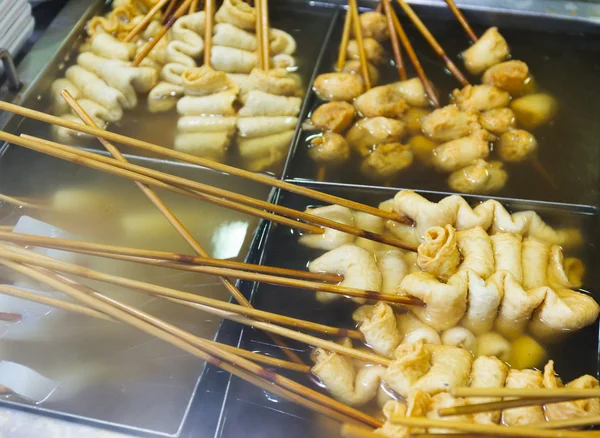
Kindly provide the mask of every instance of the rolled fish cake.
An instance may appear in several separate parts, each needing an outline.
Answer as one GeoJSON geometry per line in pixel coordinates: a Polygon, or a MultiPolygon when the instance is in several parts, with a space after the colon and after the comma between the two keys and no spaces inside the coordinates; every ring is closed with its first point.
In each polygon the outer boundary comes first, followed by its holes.
{"type": "Polygon", "coordinates": [[[433,227],[427,230],[424,236],[423,241],[418,248],[418,254],[417,263],[422,270],[431,274],[446,282],[455,273],[460,262],[460,255],[457,244],[456,233],[454,229],[450,224],[443,227],[433,227]]]}
{"type": "Polygon", "coordinates": [[[487,232],[480,227],[460,231],[456,233],[456,239],[458,248],[462,257],[462,262],[458,268],[458,271],[471,270],[485,280],[491,276],[495,271],[494,254],[490,237],[487,232]]]}
{"type": "MultiPolygon", "coordinates": [[[[543,406],[537,405],[529,407],[524,407],[509,409],[502,411],[502,421],[508,426],[523,426],[546,422],[543,406]]],[[[537,370],[529,370],[531,369],[521,370],[511,369],[508,373],[505,385],[506,388],[527,388],[534,389],[543,387],[543,380],[542,373],[537,370]]]]}
{"type": "MultiPolygon", "coordinates": [[[[317,249],[327,250],[328,251],[334,249],[343,245],[351,243],[355,240],[355,236],[349,234],[341,231],[330,228],[325,228],[324,234],[305,234],[299,238],[299,244],[317,249]]],[[[331,205],[327,206],[314,208],[306,208],[305,213],[318,216],[347,225],[355,226],[353,211],[345,207],[337,205],[331,205]]]]}
{"type": "MultiPolygon", "coordinates": [[[[495,357],[481,356],[473,361],[470,378],[470,387],[475,388],[502,388],[505,384],[509,369],[501,360],[495,357]]],[[[500,420],[501,415],[500,411],[474,413],[474,421],[481,424],[498,424],[500,420]]],[[[472,404],[479,403],[484,403],[500,401],[502,399],[497,397],[479,398],[469,400],[472,404]]]]}
{"type": "Polygon", "coordinates": [[[370,346],[376,353],[388,357],[390,357],[402,340],[402,336],[396,325],[396,316],[390,306],[382,302],[373,306],[367,305],[359,307],[352,315],[354,321],[358,324],[358,328],[364,336],[366,344],[370,346]]]}
{"type": "Polygon", "coordinates": [[[243,107],[239,110],[238,115],[242,117],[271,116],[289,116],[296,117],[299,113],[302,99],[295,97],[280,96],[268,93],[258,90],[252,90],[247,95],[246,101],[243,107]]]}

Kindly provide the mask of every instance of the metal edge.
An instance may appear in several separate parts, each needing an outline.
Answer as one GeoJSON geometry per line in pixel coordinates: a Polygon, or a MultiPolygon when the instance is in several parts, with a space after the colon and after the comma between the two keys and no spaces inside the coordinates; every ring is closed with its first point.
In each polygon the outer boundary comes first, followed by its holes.
{"type": "Polygon", "coordinates": [[[322,61],[326,54],[332,36],[337,25],[342,7],[337,7],[333,15],[323,41],[321,49],[312,70],[312,73],[308,84],[296,127],[281,176],[281,179],[285,179],[291,163],[295,156],[303,130],[302,124],[314,99],[314,94],[312,89],[314,81],[321,68],[322,61]]]}
{"type": "Polygon", "coordinates": [[[319,190],[337,189],[348,190],[357,189],[355,190],[374,191],[397,193],[398,191],[411,190],[420,194],[424,194],[444,196],[460,196],[464,198],[482,202],[489,200],[497,200],[498,202],[508,204],[525,203],[537,206],[541,208],[550,208],[573,212],[580,215],[600,216],[600,209],[598,206],[589,204],[577,204],[519,198],[501,197],[488,195],[466,194],[460,194],[453,192],[417,189],[406,187],[389,187],[366,185],[344,183],[322,182],[303,179],[286,179],[285,181],[296,185],[319,190]]]}

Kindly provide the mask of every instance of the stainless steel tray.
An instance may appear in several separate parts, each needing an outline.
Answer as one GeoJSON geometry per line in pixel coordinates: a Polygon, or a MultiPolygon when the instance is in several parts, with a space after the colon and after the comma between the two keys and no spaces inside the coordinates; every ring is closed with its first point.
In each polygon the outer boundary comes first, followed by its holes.
{"type": "MultiPolygon", "coordinates": [[[[232,379],[224,405],[217,437],[224,438],[238,437],[285,436],[289,438],[314,437],[339,437],[339,424],[287,401],[279,399],[238,379],[232,379]]],[[[552,203],[495,197],[510,211],[535,210],[551,225],[557,227],[579,227],[584,235],[585,245],[571,255],[580,257],[588,267],[584,284],[596,299],[600,299],[600,290],[597,286],[599,275],[593,268],[598,262],[600,254],[597,244],[599,236],[597,230],[599,212],[597,208],[583,205],[552,203]]],[[[258,308],[337,327],[352,329],[356,327],[351,317],[355,305],[348,300],[323,305],[317,301],[313,292],[295,290],[262,284],[255,287],[253,293],[253,304],[258,308]]],[[[583,374],[598,375],[600,370],[597,356],[599,327],[598,322],[570,336],[567,341],[549,348],[549,357],[555,360],[557,371],[566,382],[583,374]]],[[[285,268],[305,270],[308,262],[323,253],[298,245],[298,235],[283,227],[271,226],[262,251],[257,248],[253,252],[261,253],[263,264],[285,268]]],[[[371,205],[375,205],[394,196],[398,190],[391,188],[359,188],[340,185],[300,183],[301,185],[371,205]]],[[[272,345],[262,332],[244,327],[240,344],[244,348],[270,355],[281,356],[278,347],[272,345]]],[[[281,192],[278,197],[278,204],[301,210],[309,206],[321,205],[313,200],[298,195],[281,192]]],[[[294,348],[310,364],[309,349],[305,344],[290,342],[289,347],[294,348]]],[[[450,194],[442,192],[418,191],[433,202],[450,194]]],[[[305,376],[290,373],[289,376],[312,388],[319,389],[305,376]]],[[[471,205],[475,205],[489,198],[481,196],[464,196],[471,205]]]]}
{"type": "MultiPolygon", "coordinates": [[[[468,6],[463,8],[478,35],[491,25],[498,26],[511,46],[513,58],[527,62],[541,89],[557,97],[560,107],[558,116],[552,124],[538,129],[534,133],[539,141],[539,163],[551,177],[551,182],[529,162],[523,163],[504,163],[508,173],[508,184],[496,195],[529,199],[592,204],[598,203],[600,194],[600,110],[596,102],[600,97],[600,89],[595,86],[599,62],[600,46],[597,41],[600,33],[600,22],[585,21],[579,17],[553,16],[548,14],[524,15],[517,11],[480,9],[476,12],[468,6]]],[[[468,46],[469,42],[463,30],[448,10],[444,2],[428,2],[426,7],[420,3],[414,8],[460,68],[464,71],[458,54],[468,46]]],[[[437,56],[407,19],[400,17],[428,76],[441,92],[442,105],[448,102],[447,95],[460,85],[445,69],[437,56]]],[[[449,190],[446,176],[416,162],[385,185],[442,191],[449,190]]],[[[317,132],[301,130],[298,141],[293,147],[285,172],[286,180],[311,181],[316,180],[317,166],[308,156],[308,141],[317,132]]],[[[338,169],[327,169],[325,181],[359,185],[384,186],[381,182],[371,180],[359,173],[359,160],[354,157],[338,169]]],[[[335,28],[323,49],[319,64],[319,73],[332,71],[335,64],[345,13],[340,13],[335,28]]],[[[383,84],[397,80],[397,71],[390,63],[379,68],[383,84]]],[[[322,102],[312,92],[306,103],[309,113],[322,102]]],[[[409,68],[409,77],[416,75],[409,68]]],[[[392,48],[386,47],[390,56],[392,48]]],[[[474,84],[479,78],[471,78],[474,84]]]]}

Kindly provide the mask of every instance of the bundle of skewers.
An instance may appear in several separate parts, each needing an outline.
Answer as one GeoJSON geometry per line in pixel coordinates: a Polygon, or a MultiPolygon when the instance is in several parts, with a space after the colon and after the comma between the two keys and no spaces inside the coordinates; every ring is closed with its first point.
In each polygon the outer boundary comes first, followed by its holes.
{"type": "Polygon", "coordinates": [[[466,68],[473,77],[481,75],[481,84],[472,86],[405,0],[398,0],[399,5],[463,88],[452,90],[450,104],[442,107],[436,90],[427,77],[395,12],[391,1],[383,0],[378,11],[369,11],[359,15],[355,2],[349,1],[341,40],[336,72],[318,75],[313,85],[314,91],[322,103],[313,111],[305,128],[323,132],[310,138],[308,154],[319,166],[318,179],[323,179],[327,168],[337,168],[355,158],[360,161],[360,173],[369,180],[389,185],[417,162],[423,167],[448,175],[448,187],[457,192],[486,194],[500,191],[509,179],[504,163],[514,164],[529,161],[551,187],[556,185],[537,157],[538,143],[532,132],[553,120],[558,108],[556,100],[550,95],[538,92],[535,81],[525,62],[511,59],[509,46],[495,26],[489,29],[478,39],[465,18],[451,0],[447,2],[474,44],[461,54],[466,68]],[[394,63],[398,71],[399,82],[372,87],[379,81],[378,67],[384,63],[385,51],[382,44],[390,40],[394,63]],[[408,56],[418,77],[408,80],[402,48],[408,56]]]}
{"type": "MultiPolygon", "coordinates": [[[[410,192],[400,192],[393,203],[376,208],[100,129],[67,90],[61,94],[85,124],[1,102],[0,109],[98,137],[113,158],[23,134],[19,137],[0,131],[0,140],[134,181],[195,252],[198,256],[87,243],[78,240],[39,237],[0,229],[0,266],[69,296],[73,302],[40,295],[8,285],[0,286],[0,292],[90,316],[128,324],[178,347],[253,384],[342,422],[380,429],[376,433],[392,437],[455,430],[499,436],[589,436],[587,432],[547,432],[545,428],[573,428],[597,423],[599,413],[597,379],[585,375],[566,386],[586,392],[544,395],[548,387],[560,391],[561,384],[549,362],[543,375],[538,371],[511,369],[492,354],[473,354],[463,342],[432,344],[421,339],[393,346],[388,353],[352,347],[352,342],[394,341],[398,336],[384,332],[390,325],[388,317],[379,322],[362,320],[358,330],[327,326],[254,309],[230,279],[237,278],[315,291],[326,296],[348,296],[362,303],[371,302],[390,315],[385,303],[410,308],[412,313],[427,320],[441,310],[451,312],[455,308],[429,301],[429,294],[402,294],[404,288],[384,293],[369,267],[375,260],[356,246],[341,265],[336,255],[308,272],[213,259],[196,241],[154,191],[156,187],[263,218],[303,232],[302,243],[318,247],[349,251],[348,237],[367,243],[437,259],[443,267],[458,268],[430,251],[425,251],[416,239],[433,226],[450,225],[465,231],[497,228],[560,245],[577,245],[582,241],[579,230],[554,230],[532,211],[510,214],[495,200],[472,209],[459,196],[435,204],[417,198],[410,192]],[[313,346],[314,367],[308,365],[289,348],[282,348],[289,360],[277,359],[206,340],[102,293],[72,277],[88,279],[118,285],[266,331],[278,346],[286,346],[282,336],[313,346]],[[334,205],[302,212],[127,162],[112,141],[252,180],[334,205]],[[232,304],[99,271],[31,251],[28,247],[41,247],[218,276],[238,304],[232,304]],[[483,388],[485,397],[502,397],[519,388],[537,389],[534,407],[529,400],[510,400],[510,405],[481,406],[477,409],[502,410],[505,426],[497,426],[498,414],[475,416],[472,411],[455,410],[468,403],[461,397],[477,397],[477,393],[459,392],[470,383],[468,390],[483,388]],[[317,375],[333,398],[267,369],[261,364],[317,375]],[[354,408],[372,399],[384,384],[388,397],[381,397],[386,422],[354,408]],[[284,325],[340,338],[338,343],[281,326],[284,325]],[[550,406],[556,402],[554,413],[544,415],[541,405],[550,406]],[[462,415],[459,421],[437,419],[444,415],[462,415]],[[366,222],[384,224],[391,232],[369,226],[366,222]],[[340,216],[340,209],[348,209],[352,218],[340,216]],[[516,405],[526,413],[510,415],[516,405]],[[500,395],[492,390],[505,387],[509,392],[500,395]]],[[[482,259],[481,238],[458,240],[462,258],[470,263],[469,274],[482,259]]],[[[54,208],[53,204],[3,195],[2,200],[31,211],[54,208]]],[[[586,304],[594,315],[584,323],[594,322],[598,314],[598,305],[593,301],[586,304]]],[[[343,433],[371,434],[368,430],[347,426],[343,433]]],[[[452,271],[431,270],[433,278],[452,275],[452,271]]],[[[454,250],[440,252],[451,261],[458,259],[454,250]]],[[[565,269],[560,253],[556,270],[565,269]]],[[[429,231],[430,245],[437,235],[429,231]]]]}
{"type": "MultiPolygon", "coordinates": [[[[75,63],[66,70],[65,77],[55,81],[51,86],[53,113],[70,121],[79,122],[79,118],[65,105],[60,93],[66,88],[100,127],[105,128],[111,123],[123,122],[124,112],[138,107],[139,95],[147,95],[148,112],[155,113],[177,109],[179,118],[173,144],[176,150],[222,162],[237,154],[246,168],[253,171],[275,170],[284,161],[296,126],[301,103],[301,81],[292,71],[295,67],[296,40],[286,32],[269,27],[268,1],[256,3],[256,8],[240,0],[225,0],[217,11],[214,0],[205,2],[203,11],[197,11],[198,3],[191,0],[182,2],[161,0],[143,10],[114,1],[112,11],[104,17],[94,17],[87,24],[89,38],[82,46],[75,63]],[[126,27],[116,17],[121,17],[124,9],[135,15],[125,20],[126,27]]],[[[68,143],[89,136],[61,127],[54,129],[55,140],[68,143]]]]}

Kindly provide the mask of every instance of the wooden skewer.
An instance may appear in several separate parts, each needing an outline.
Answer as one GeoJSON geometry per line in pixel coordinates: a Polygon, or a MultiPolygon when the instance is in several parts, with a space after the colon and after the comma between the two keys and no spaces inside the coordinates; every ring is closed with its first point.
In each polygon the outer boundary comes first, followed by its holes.
{"type": "Polygon", "coordinates": [[[23,317],[21,314],[12,312],[0,312],[0,321],[6,322],[10,322],[12,323],[21,321],[23,317]]]}
{"type": "Polygon", "coordinates": [[[396,238],[367,231],[322,217],[303,212],[204,184],[150,169],[145,167],[123,162],[79,149],[23,134],[19,137],[0,131],[0,139],[68,161],[125,178],[166,189],[182,195],[206,201],[304,231],[315,234],[322,234],[325,230],[312,224],[330,228],[363,238],[416,252],[417,247],[402,241],[396,238]],[[294,218],[308,223],[298,222],[287,217],[294,218]],[[178,186],[190,187],[184,190],[178,186]],[[249,204],[256,208],[249,207],[242,204],[249,204]],[[281,215],[272,214],[267,211],[278,213],[281,215]]]}
{"type": "Polygon", "coordinates": [[[31,203],[21,199],[2,194],[0,194],[0,202],[4,202],[11,205],[18,207],[34,209],[44,209],[47,207],[36,204],[31,203]]]}
{"type": "Polygon", "coordinates": [[[389,212],[367,205],[280,180],[203,158],[180,152],[151,143],[101,129],[91,127],[65,119],[6,102],[0,100],[0,110],[6,111],[26,117],[85,133],[136,148],[144,150],[185,162],[205,167],[221,172],[244,178],[252,181],[281,189],[327,203],[335,204],[408,225],[414,225],[412,219],[396,212],[389,212]]]}
{"type": "MultiPolygon", "coordinates": [[[[569,419],[565,420],[549,421],[535,425],[538,427],[544,429],[565,429],[583,427],[596,425],[600,424],[600,418],[600,415],[591,416],[569,419]]],[[[594,432],[586,431],[587,436],[592,436],[593,433],[595,437],[596,436],[600,436],[600,432],[594,432]]]]}
{"type": "Polygon", "coordinates": [[[454,0],[445,0],[452,12],[455,16],[469,37],[473,42],[477,42],[478,38],[465,17],[457,6],[454,0]]]}
{"type": "MultiPolygon", "coordinates": [[[[2,245],[0,249],[0,255],[1,263],[24,263],[83,277],[97,280],[160,296],[182,304],[194,300],[197,304],[201,301],[208,302],[208,298],[138,281],[93,271],[83,267],[60,261],[24,249],[2,245]]],[[[211,299],[210,305],[200,304],[195,308],[247,325],[305,343],[369,362],[388,366],[392,363],[391,359],[374,354],[343,346],[339,344],[272,324],[252,319],[239,315],[228,310],[221,310],[226,303],[211,299]]],[[[248,309],[244,308],[237,310],[249,314],[248,309]]]]}
{"type": "Polygon", "coordinates": [[[94,253],[103,257],[109,257],[113,255],[124,255],[153,260],[160,266],[161,261],[168,261],[188,265],[201,265],[232,268],[274,275],[279,275],[317,281],[336,283],[343,281],[343,276],[335,274],[319,273],[252,264],[201,256],[192,256],[185,254],[151,250],[92,243],[58,238],[54,238],[11,232],[13,226],[9,226],[7,232],[0,227],[0,240],[16,243],[77,252],[81,250],[94,253]]]}
{"type": "MultiPolygon", "coordinates": [[[[352,330],[337,328],[260,310],[181,291],[99,272],[81,266],[59,261],[54,258],[39,256],[36,263],[47,269],[56,270],[81,277],[105,282],[159,296],[177,299],[183,302],[210,307],[232,313],[236,313],[255,318],[270,321],[289,326],[318,332],[333,336],[349,337],[363,341],[362,333],[352,330]]],[[[8,247],[0,244],[1,249],[11,251],[9,256],[22,263],[32,252],[18,247],[8,247]]]]}
{"type": "Polygon", "coordinates": [[[381,438],[383,435],[375,434],[372,429],[368,429],[363,426],[355,425],[357,424],[343,423],[341,430],[341,436],[345,438],[381,438]]]}
{"type": "Polygon", "coordinates": [[[569,397],[563,398],[550,398],[528,399],[520,399],[506,400],[474,404],[440,409],[438,410],[438,414],[442,417],[446,416],[465,415],[481,412],[498,411],[502,410],[528,406],[543,405],[568,401],[577,400],[577,398],[569,397]]]}
{"type": "Polygon", "coordinates": [[[167,7],[161,21],[162,24],[166,24],[166,23],[174,10],[179,0],[170,0],[170,2],[167,7]]]}
{"type": "MultiPolygon", "coordinates": [[[[271,382],[271,386],[281,386],[288,392],[284,394],[294,394],[302,399],[292,398],[292,401],[302,402],[305,398],[312,402],[311,408],[329,415],[334,414],[333,418],[345,417],[376,427],[382,423],[373,418],[306,387],[266,369],[237,355],[211,344],[176,327],[137,309],[105,296],[86,286],[80,285],[67,278],[52,276],[27,266],[0,259],[0,263],[5,265],[14,270],[37,280],[70,296],[87,306],[128,324],[160,339],[170,343],[226,371],[243,378],[249,373],[258,380],[271,382]],[[321,411],[314,403],[322,405],[321,411]],[[243,373],[238,372],[243,369],[243,373]]],[[[269,385],[258,385],[270,392],[269,385]]],[[[254,379],[249,381],[256,384],[254,379]]]]}
{"type": "Polygon", "coordinates": [[[261,14],[261,6],[262,0],[256,0],[255,7],[256,16],[255,27],[255,31],[257,43],[257,54],[258,60],[257,65],[262,68],[264,64],[263,60],[264,56],[262,41],[263,37],[262,34],[262,30],[261,21],[262,23],[261,14]]]}
{"type": "Polygon", "coordinates": [[[337,64],[337,70],[342,72],[346,63],[347,53],[347,49],[350,37],[352,22],[352,14],[348,6],[345,17],[343,31],[339,49],[337,64]]]}
{"type": "MultiPolygon", "coordinates": [[[[83,315],[115,322],[115,320],[105,314],[81,305],[54,298],[41,295],[23,290],[10,286],[0,284],[0,293],[33,302],[83,315]]],[[[310,372],[310,366],[291,362],[256,353],[221,343],[205,340],[207,342],[218,345],[222,348],[246,358],[254,361],[277,367],[305,373],[310,372]]]]}
{"type": "Polygon", "coordinates": [[[144,47],[131,63],[131,67],[137,67],[150,52],[165,35],[177,20],[184,15],[187,11],[192,1],[193,0],[185,0],[182,4],[168,20],[151,41],[147,43],[144,47]]]}
{"type": "Polygon", "coordinates": [[[198,8],[199,0],[192,0],[192,2],[189,9],[188,14],[192,14],[196,12],[198,8]]]}
{"type": "Polygon", "coordinates": [[[362,75],[366,90],[370,90],[371,86],[369,73],[368,66],[368,62],[366,56],[362,34],[361,24],[360,24],[358,8],[356,0],[349,0],[349,10],[352,15],[352,21],[354,32],[354,36],[356,40],[358,49],[361,69],[362,75]]]}
{"type": "Polygon", "coordinates": [[[391,13],[391,6],[389,0],[382,0],[381,2],[385,11],[386,18],[388,22],[388,26],[390,35],[390,39],[392,46],[394,54],[394,58],[396,65],[397,69],[399,73],[400,80],[406,80],[407,76],[403,61],[398,38],[391,13]]]}
{"type": "Polygon", "coordinates": [[[138,24],[127,34],[123,40],[123,42],[129,42],[142,30],[147,26],[154,16],[169,0],[159,0],[150,10],[138,24]]]}
{"type": "Polygon", "coordinates": [[[530,399],[551,398],[577,398],[581,399],[590,398],[600,398],[600,388],[581,389],[564,387],[562,388],[478,388],[465,387],[461,388],[454,388],[449,391],[454,397],[517,397],[530,399]]]}
{"type": "Polygon", "coordinates": [[[204,65],[211,68],[211,61],[213,29],[213,18],[214,14],[215,6],[214,0],[205,0],[204,10],[205,14],[205,27],[204,42],[205,46],[204,49],[204,65]]]}
{"type": "Polygon", "coordinates": [[[457,67],[447,55],[439,43],[412,9],[406,2],[405,0],[396,0],[399,4],[433,49],[442,59],[448,69],[459,82],[464,86],[470,85],[467,80],[457,67]]]}
{"type": "MultiPolygon", "coordinates": [[[[153,190],[141,182],[136,181],[136,185],[157,208],[175,229],[197,254],[204,257],[208,257],[208,253],[204,250],[172,212],[163,202],[153,190]]],[[[98,127],[93,120],[79,104],[70,94],[67,90],[62,90],[61,95],[86,125],[96,128],[98,127]]],[[[246,307],[253,307],[250,303],[237,288],[229,278],[219,277],[220,281],[237,302],[246,307]]],[[[127,163],[126,159],[115,146],[111,144],[108,140],[98,137],[98,139],[111,155],[119,162],[127,163]]],[[[298,363],[303,363],[301,359],[291,350],[279,339],[273,338],[274,342],[284,348],[284,352],[289,358],[298,363]]],[[[218,198],[209,197],[208,200],[219,205],[231,205],[230,201],[219,200],[218,198]]],[[[233,208],[238,208],[234,204],[233,208]]]]}
{"type": "Polygon", "coordinates": [[[417,56],[415,51],[398,18],[393,8],[390,6],[390,14],[394,23],[394,26],[405,50],[419,77],[430,100],[436,108],[440,107],[439,99],[428,78],[417,56]]]}
{"type": "Polygon", "coordinates": [[[481,424],[434,419],[411,417],[395,416],[391,419],[392,423],[409,427],[432,428],[439,428],[456,430],[464,432],[468,432],[497,437],[517,437],[540,438],[581,438],[585,436],[578,432],[573,432],[561,430],[545,430],[532,426],[509,427],[501,425],[481,424]]]}
{"type": "Polygon", "coordinates": [[[13,225],[1,225],[0,227],[0,231],[5,232],[12,232],[12,231],[14,227],[13,225]]]}
{"type": "Polygon", "coordinates": [[[270,52],[269,29],[269,21],[268,4],[268,0],[260,0],[259,5],[259,10],[257,16],[257,21],[260,15],[261,39],[260,43],[262,46],[262,68],[264,71],[268,71],[270,67],[270,52]]]}

